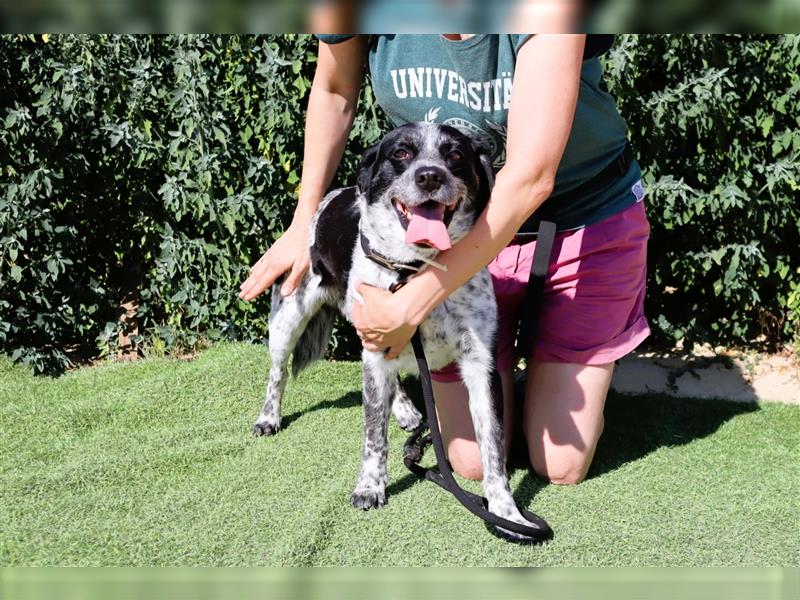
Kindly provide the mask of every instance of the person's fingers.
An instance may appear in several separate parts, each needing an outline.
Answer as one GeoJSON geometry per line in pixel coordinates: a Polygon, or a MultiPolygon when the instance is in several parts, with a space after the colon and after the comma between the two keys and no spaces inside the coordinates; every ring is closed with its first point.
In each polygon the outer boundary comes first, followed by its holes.
{"type": "Polygon", "coordinates": [[[281,295],[285,297],[293,293],[299,284],[308,269],[308,264],[298,260],[295,262],[289,275],[282,285],[280,291],[281,295]]]}
{"type": "Polygon", "coordinates": [[[363,298],[373,293],[376,289],[380,289],[373,286],[360,281],[357,281],[355,289],[363,298]]]}
{"type": "Polygon", "coordinates": [[[386,350],[385,355],[385,360],[391,360],[395,359],[401,354],[402,348],[393,347],[386,350]]]}
{"type": "Polygon", "coordinates": [[[252,275],[246,279],[242,286],[240,290],[240,297],[247,300],[247,297],[256,284],[259,277],[255,275],[252,275]]]}
{"type": "Polygon", "coordinates": [[[362,345],[365,349],[376,352],[381,351],[381,347],[376,344],[369,342],[363,342],[362,345]]]}
{"type": "Polygon", "coordinates": [[[241,291],[251,287],[259,278],[263,274],[260,272],[258,273],[251,273],[240,286],[241,291]]]}
{"type": "Polygon", "coordinates": [[[251,287],[253,282],[251,277],[248,277],[240,286],[240,290],[239,297],[243,299],[251,287]]]}
{"type": "MultiPolygon", "coordinates": [[[[375,332],[367,330],[361,328],[357,325],[355,325],[356,329],[356,333],[360,340],[369,342],[374,343],[381,341],[382,336],[379,332],[375,332]]],[[[355,324],[355,318],[354,321],[355,324]]]]}
{"type": "Polygon", "coordinates": [[[362,305],[358,301],[353,304],[351,314],[351,320],[354,326],[360,335],[360,329],[362,325],[361,320],[362,305]]]}
{"type": "Polygon", "coordinates": [[[270,260],[270,251],[267,251],[259,258],[257,262],[252,265],[249,270],[249,275],[258,277],[258,276],[262,275],[265,269],[269,268],[269,267],[273,261],[270,260]]]}
{"type": "Polygon", "coordinates": [[[274,271],[280,269],[279,273],[287,269],[290,266],[276,265],[274,260],[269,259],[269,251],[262,255],[260,259],[250,268],[248,277],[240,286],[240,297],[244,297],[245,294],[252,289],[255,284],[270,270],[274,271]]]}
{"type": "Polygon", "coordinates": [[[269,253],[270,252],[265,252],[258,260],[258,261],[251,266],[249,270],[251,274],[258,270],[262,269],[269,253]]]}
{"type": "Polygon", "coordinates": [[[281,273],[276,268],[267,268],[261,276],[253,276],[249,278],[250,284],[247,288],[243,289],[240,295],[241,298],[248,301],[253,299],[262,293],[272,285],[281,273]]]}

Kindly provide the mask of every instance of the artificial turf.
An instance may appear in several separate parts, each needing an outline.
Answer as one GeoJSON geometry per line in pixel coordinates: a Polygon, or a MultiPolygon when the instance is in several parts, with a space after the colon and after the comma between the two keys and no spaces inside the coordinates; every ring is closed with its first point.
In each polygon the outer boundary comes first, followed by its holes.
{"type": "Polygon", "coordinates": [[[358,363],[322,362],[288,384],[282,432],[272,438],[254,438],[250,432],[262,400],[267,370],[267,352],[262,346],[231,344],[212,347],[191,361],[153,359],[83,368],[56,379],[36,376],[0,357],[0,565],[571,565],[711,565],[788,566],[800,564],[798,450],[800,407],[771,404],[758,405],[649,396],[608,398],[605,430],[587,481],[575,487],[549,485],[518,469],[511,476],[516,501],[548,519],[556,538],[541,546],[517,546],[494,537],[449,495],[431,483],[417,481],[401,464],[401,446],[407,434],[392,422],[390,429],[389,502],[384,508],[363,513],[350,507],[347,499],[358,474],[361,436],[360,367],[358,363]]]}

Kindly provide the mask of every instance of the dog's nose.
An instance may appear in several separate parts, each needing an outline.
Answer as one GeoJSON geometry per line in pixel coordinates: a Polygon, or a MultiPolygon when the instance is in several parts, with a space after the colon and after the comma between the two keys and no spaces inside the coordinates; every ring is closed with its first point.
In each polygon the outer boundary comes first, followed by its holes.
{"type": "Polygon", "coordinates": [[[431,166],[429,167],[422,167],[416,170],[415,175],[416,184],[423,190],[427,192],[435,192],[441,187],[445,179],[445,172],[440,168],[431,166]]]}

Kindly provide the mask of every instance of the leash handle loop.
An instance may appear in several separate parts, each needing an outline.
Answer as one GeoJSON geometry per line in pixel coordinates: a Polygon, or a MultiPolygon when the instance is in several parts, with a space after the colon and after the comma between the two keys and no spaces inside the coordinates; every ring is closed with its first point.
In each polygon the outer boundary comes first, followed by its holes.
{"type": "MultiPolygon", "coordinates": [[[[446,456],[436,414],[430,374],[418,329],[414,334],[411,341],[417,362],[430,435],[436,456],[439,472],[437,473],[419,466],[415,461],[406,460],[406,466],[416,474],[436,483],[454,495],[465,508],[488,523],[531,538],[531,541],[543,541],[551,537],[553,533],[548,524],[541,517],[521,508],[522,515],[533,525],[527,526],[503,518],[487,510],[487,502],[484,498],[463,490],[456,482],[446,456]],[[415,468],[409,466],[410,461],[415,468]]],[[[423,445],[420,449],[420,456],[424,447],[423,445]]]]}

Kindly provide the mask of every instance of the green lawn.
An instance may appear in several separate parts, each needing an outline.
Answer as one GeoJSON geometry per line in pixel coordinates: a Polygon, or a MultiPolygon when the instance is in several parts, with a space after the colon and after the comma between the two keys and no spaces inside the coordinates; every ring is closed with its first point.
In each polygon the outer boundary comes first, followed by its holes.
{"type": "Polygon", "coordinates": [[[590,478],[575,488],[547,485],[520,469],[511,476],[515,498],[546,518],[556,532],[554,540],[540,547],[515,546],[491,536],[480,521],[432,483],[419,482],[402,467],[401,449],[406,433],[391,424],[389,505],[366,513],[352,509],[347,501],[358,471],[361,433],[360,368],[356,363],[321,363],[290,383],[284,408],[284,429],[274,438],[253,438],[249,429],[259,410],[266,380],[267,354],[263,347],[239,344],[215,346],[190,362],[161,359],[80,369],[57,379],[36,377],[0,358],[0,565],[754,565],[790,566],[800,563],[798,459],[799,407],[680,400],[657,397],[610,397],[605,430],[590,478]]]}

